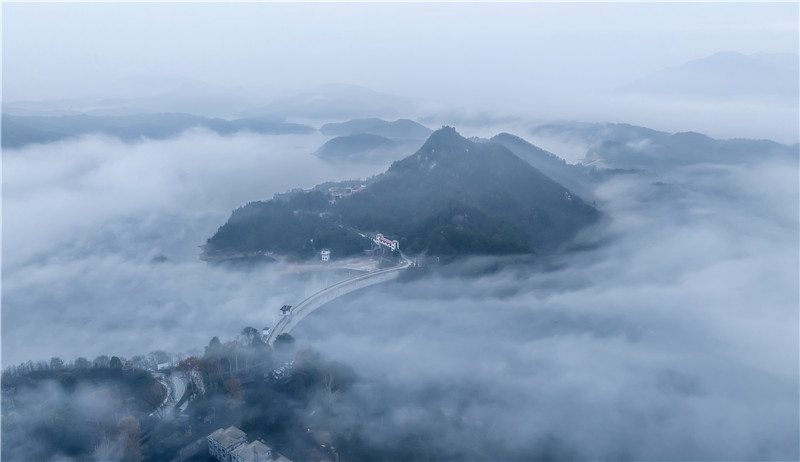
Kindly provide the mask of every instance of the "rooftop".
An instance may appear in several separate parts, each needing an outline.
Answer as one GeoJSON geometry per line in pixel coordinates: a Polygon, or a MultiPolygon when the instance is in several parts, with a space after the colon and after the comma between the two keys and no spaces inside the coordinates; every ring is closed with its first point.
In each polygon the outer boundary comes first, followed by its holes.
{"type": "Polygon", "coordinates": [[[234,426],[231,426],[226,429],[219,429],[207,436],[207,438],[216,442],[224,449],[226,449],[240,442],[241,438],[246,437],[246,433],[234,426]]]}
{"type": "Polygon", "coordinates": [[[260,441],[253,441],[255,442],[248,443],[241,446],[232,451],[232,454],[238,458],[247,462],[260,462],[270,460],[272,460],[270,455],[272,451],[271,448],[260,441]]]}

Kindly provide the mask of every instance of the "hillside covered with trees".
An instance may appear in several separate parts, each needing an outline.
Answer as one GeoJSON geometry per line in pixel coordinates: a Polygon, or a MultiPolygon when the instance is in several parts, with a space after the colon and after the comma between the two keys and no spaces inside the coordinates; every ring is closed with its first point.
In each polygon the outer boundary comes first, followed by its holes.
{"type": "Polygon", "coordinates": [[[206,254],[268,251],[299,257],[308,257],[321,248],[329,248],[338,256],[354,255],[370,246],[361,234],[378,232],[399,240],[403,251],[453,257],[475,254],[498,254],[548,252],[571,239],[581,229],[599,219],[599,211],[498,143],[475,143],[460,136],[453,128],[445,127],[434,133],[416,153],[394,164],[363,190],[337,198],[322,191],[298,192],[287,200],[257,201],[237,209],[206,245],[206,254]]]}

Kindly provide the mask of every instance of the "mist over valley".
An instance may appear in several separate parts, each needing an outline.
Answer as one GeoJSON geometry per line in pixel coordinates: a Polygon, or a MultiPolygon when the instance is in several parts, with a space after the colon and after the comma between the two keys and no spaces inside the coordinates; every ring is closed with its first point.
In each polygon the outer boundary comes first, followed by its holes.
{"type": "Polygon", "coordinates": [[[7,460],[252,460],[389,461],[702,460],[797,460],[800,456],[798,313],[800,277],[797,35],[796,4],[512,4],[312,4],[69,4],[4,4],[2,135],[2,459],[7,460]]]}

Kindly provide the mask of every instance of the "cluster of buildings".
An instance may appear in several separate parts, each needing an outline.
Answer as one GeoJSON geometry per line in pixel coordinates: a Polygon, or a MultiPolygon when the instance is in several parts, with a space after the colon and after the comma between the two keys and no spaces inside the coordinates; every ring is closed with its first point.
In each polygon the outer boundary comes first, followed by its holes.
{"type": "Polygon", "coordinates": [[[233,425],[225,429],[219,429],[207,436],[209,452],[211,455],[221,462],[291,462],[291,460],[281,455],[259,440],[248,443],[246,433],[233,425]]]}
{"type": "Polygon", "coordinates": [[[294,360],[287,362],[280,366],[265,374],[265,378],[274,382],[284,382],[290,379],[293,373],[294,360]]]}
{"type": "Polygon", "coordinates": [[[334,204],[338,199],[350,196],[359,192],[363,191],[367,186],[363,184],[358,185],[350,187],[332,187],[327,190],[333,198],[329,200],[329,203],[334,204]]]}
{"type": "MultiPolygon", "coordinates": [[[[379,233],[375,235],[373,239],[373,243],[380,249],[387,249],[391,251],[399,250],[399,240],[389,239],[384,236],[385,235],[379,233]]],[[[331,257],[331,250],[324,247],[319,253],[319,257],[322,262],[326,262],[330,261],[331,257]]]]}

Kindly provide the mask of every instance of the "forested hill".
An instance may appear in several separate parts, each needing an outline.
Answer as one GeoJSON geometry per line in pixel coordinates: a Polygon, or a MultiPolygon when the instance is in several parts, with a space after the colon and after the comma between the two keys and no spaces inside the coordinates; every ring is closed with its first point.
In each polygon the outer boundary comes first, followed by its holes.
{"type": "Polygon", "coordinates": [[[537,251],[551,249],[574,236],[579,229],[597,219],[598,212],[566,189],[500,145],[492,143],[475,143],[460,136],[454,128],[446,127],[435,132],[415,154],[393,164],[383,177],[364,191],[337,203],[338,212],[358,229],[379,230],[393,234],[409,252],[426,251],[436,254],[503,253],[537,251]]]}
{"type": "Polygon", "coordinates": [[[493,137],[488,141],[504,146],[516,155],[549,177],[585,199],[591,199],[594,194],[594,190],[597,184],[617,172],[606,169],[597,169],[579,164],[569,164],[563,159],[530,143],[523,139],[514,135],[506,133],[501,133],[493,137]]]}
{"type": "Polygon", "coordinates": [[[322,133],[328,135],[343,136],[361,134],[368,134],[380,136],[394,140],[425,140],[432,132],[432,130],[416,122],[406,119],[400,119],[390,122],[375,118],[369,119],[356,119],[340,123],[329,123],[324,125],[319,129],[322,133]]]}
{"type": "MultiPolygon", "coordinates": [[[[310,256],[321,247],[327,247],[340,256],[357,253],[359,232],[379,232],[399,240],[404,251],[411,254],[422,252],[453,257],[465,255],[546,252],[571,239],[582,228],[598,219],[599,211],[500,145],[493,143],[475,143],[462,137],[453,128],[445,127],[434,132],[416,153],[396,163],[362,191],[340,198],[332,205],[324,192],[300,193],[288,201],[253,202],[236,211],[208,242],[207,251],[243,252],[263,250],[298,256],[310,256]]],[[[362,240],[363,248],[368,248],[370,242],[362,240]]]]}

